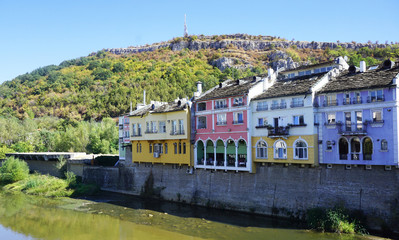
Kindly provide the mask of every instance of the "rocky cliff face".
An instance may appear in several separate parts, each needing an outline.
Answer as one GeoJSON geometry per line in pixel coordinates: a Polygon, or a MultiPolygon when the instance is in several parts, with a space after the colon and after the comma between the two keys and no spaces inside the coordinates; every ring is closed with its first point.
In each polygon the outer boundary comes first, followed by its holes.
{"type": "Polygon", "coordinates": [[[137,53],[147,51],[154,51],[163,48],[169,48],[174,51],[178,51],[186,48],[190,50],[210,49],[208,48],[217,49],[226,48],[229,46],[233,46],[240,49],[248,51],[253,50],[270,50],[276,48],[280,48],[284,49],[289,48],[294,45],[299,49],[326,49],[328,48],[333,49],[339,46],[350,49],[358,49],[363,47],[376,48],[384,48],[391,45],[387,44],[358,43],[345,43],[323,42],[290,41],[285,41],[281,40],[275,41],[267,41],[263,39],[257,40],[233,39],[218,40],[206,39],[205,40],[183,41],[158,43],[146,46],[105,49],[103,50],[116,54],[126,54],[137,53]]]}

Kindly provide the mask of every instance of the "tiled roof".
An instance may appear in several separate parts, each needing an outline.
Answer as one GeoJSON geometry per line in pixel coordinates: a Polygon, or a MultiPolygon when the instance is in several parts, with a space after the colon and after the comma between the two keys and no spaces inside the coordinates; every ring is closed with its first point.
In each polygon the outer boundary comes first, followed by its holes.
{"type": "Polygon", "coordinates": [[[347,71],[344,72],[337,77],[329,81],[319,92],[320,93],[336,92],[343,91],[347,91],[359,89],[365,89],[383,87],[387,86],[392,85],[392,81],[399,72],[399,65],[390,69],[386,69],[380,68],[375,70],[371,70],[361,73],[362,72],[351,73],[347,71]]]}
{"type": "Polygon", "coordinates": [[[197,99],[197,101],[201,101],[220,98],[224,98],[233,96],[237,96],[242,95],[248,92],[249,90],[256,82],[255,82],[251,80],[239,80],[235,81],[231,80],[227,80],[221,84],[223,84],[222,88],[220,88],[219,85],[209,90],[202,95],[197,99]],[[237,83],[240,82],[239,84],[237,83]]]}
{"type": "Polygon", "coordinates": [[[163,113],[183,110],[187,108],[187,102],[183,100],[180,100],[180,106],[178,102],[173,102],[157,104],[150,104],[146,105],[143,107],[132,112],[129,116],[142,116],[150,112],[151,113],[163,113]]]}
{"type": "Polygon", "coordinates": [[[293,69],[285,70],[279,73],[282,74],[287,73],[289,72],[301,70],[306,69],[310,69],[319,67],[327,65],[332,65],[336,64],[335,60],[330,60],[332,61],[323,62],[315,64],[309,65],[303,65],[293,69]]]}
{"type": "Polygon", "coordinates": [[[311,93],[310,88],[320,79],[327,73],[318,73],[316,74],[308,75],[292,78],[285,80],[279,80],[274,83],[271,87],[261,94],[252,99],[257,100],[277,97],[288,96],[300,95],[302,94],[311,93]]]}

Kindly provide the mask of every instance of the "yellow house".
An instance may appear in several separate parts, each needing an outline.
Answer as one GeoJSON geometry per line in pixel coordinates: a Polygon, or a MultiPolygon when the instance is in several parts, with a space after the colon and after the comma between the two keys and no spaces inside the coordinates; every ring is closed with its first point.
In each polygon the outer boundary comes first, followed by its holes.
{"type": "Polygon", "coordinates": [[[190,106],[188,101],[184,99],[180,99],[173,102],[168,103],[152,102],[151,104],[139,107],[138,109],[130,113],[129,117],[130,127],[130,138],[132,145],[132,161],[135,163],[151,163],[174,164],[192,166],[192,152],[190,142],[190,106]]]}

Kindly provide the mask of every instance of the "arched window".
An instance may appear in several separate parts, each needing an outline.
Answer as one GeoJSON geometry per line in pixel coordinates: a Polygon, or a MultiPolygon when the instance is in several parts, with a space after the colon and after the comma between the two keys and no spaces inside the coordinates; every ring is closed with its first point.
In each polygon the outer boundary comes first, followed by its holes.
{"type": "Polygon", "coordinates": [[[388,151],[388,143],[386,139],[382,139],[381,142],[381,151],[388,151]]]}
{"type": "Polygon", "coordinates": [[[294,159],[308,159],[308,148],[306,142],[302,140],[297,140],[295,144],[294,159]]]}
{"type": "Polygon", "coordinates": [[[275,142],[274,147],[274,158],[277,159],[286,159],[287,157],[287,148],[286,144],[283,140],[279,140],[275,142]]]}
{"type": "Polygon", "coordinates": [[[349,150],[348,145],[348,140],[347,142],[346,138],[341,138],[339,141],[339,154],[340,160],[347,160],[348,158],[348,154],[349,150]]]}
{"type": "Polygon", "coordinates": [[[372,140],[368,137],[365,137],[363,140],[363,160],[372,160],[373,146],[372,140]]]}
{"type": "Polygon", "coordinates": [[[351,159],[354,160],[359,160],[361,147],[360,141],[359,137],[355,137],[351,139],[351,159]]]}
{"type": "Polygon", "coordinates": [[[266,159],[267,157],[267,143],[264,141],[259,141],[256,147],[256,158],[262,159],[266,159]]]}

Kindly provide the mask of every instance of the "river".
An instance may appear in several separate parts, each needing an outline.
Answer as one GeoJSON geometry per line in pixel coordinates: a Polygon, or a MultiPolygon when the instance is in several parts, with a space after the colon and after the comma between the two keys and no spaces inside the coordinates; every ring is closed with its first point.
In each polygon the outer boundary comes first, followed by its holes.
{"type": "Polygon", "coordinates": [[[379,239],[377,237],[326,233],[320,233],[298,229],[296,225],[288,221],[283,221],[261,216],[256,216],[228,211],[216,210],[180,204],[152,200],[146,201],[139,198],[116,194],[104,193],[100,196],[89,200],[64,198],[60,199],[51,199],[21,194],[10,194],[0,192],[0,240],[43,239],[69,239],[78,240],[83,239],[87,240],[114,239],[191,239],[224,239],[228,240],[241,239],[294,239],[303,240],[321,239],[325,240],[334,239],[379,239]]]}

